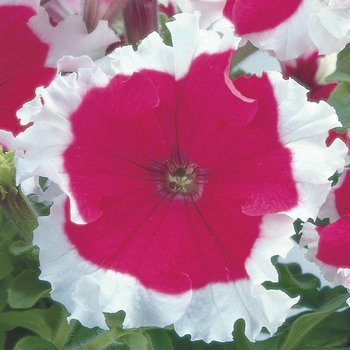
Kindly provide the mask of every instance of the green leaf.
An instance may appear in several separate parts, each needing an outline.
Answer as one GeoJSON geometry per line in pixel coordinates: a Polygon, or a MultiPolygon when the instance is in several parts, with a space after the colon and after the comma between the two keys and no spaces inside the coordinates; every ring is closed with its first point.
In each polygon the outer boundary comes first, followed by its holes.
{"type": "Polygon", "coordinates": [[[164,350],[162,349],[172,350],[173,348],[171,340],[167,332],[163,329],[158,328],[154,328],[152,329],[148,329],[142,333],[147,336],[148,336],[149,340],[149,343],[153,344],[152,345],[152,349],[155,350],[164,350]]]}
{"type": "Polygon", "coordinates": [[[234,349],[240,350],[241,349],[250,350],[254,350],[254,348],[250,341],[249,341],[245,335],[245,323],[243,319],[240,319],[235,322],[234,329],[234,349]]]}
{"type": "Polygon", "coordinates": [[[319,306],[318,297],[318,289],[320,285],[320,280],[311,274],[302,274],[302,271],[299,265],[295,263],[291,264],[287,264],[275,263],[276,268],[278,272],[279,278],[278,283],[266,282],[265,281],[264,286],[268,289],[277,289],[285,291],[289,296],[294,297],[300,295],[300,300],[298,305],[312,308],[316,308],[319,306]]]}
{"type": "Polygon", "coordinates": [[[160,28],[160,35],[162,38],[165,45],[172,46],[172,40],[170,32],[167,26],[166,27],[166,23],[174,20],[173,18],[169,18],[163,13],[158,13],[158,20],[160,28]]]}
{"type": "Polygon", "coordinates": [[[262,341],[256,342],[254,345],[254,349],[257,350],[279,350],[281,349],[284,337],[284,333],[275,335],[272,337],[262,341]]]}
{"type": "Polygon", "coordinates": [[[0,280],[5,277],[11,274],[14,269],[14,267],[11,262],[11,260],[8,254],[0,253],[0,280]]]}
{"type": "Polygon", "coordinates": [[[31,270],[25,270],[18,276],[14,279],[10,286],[8,290],[8,300],[9,304],[12,308],[19,309],[24,309],[32,307],[39,299],[49,296],[50,284],[47,282],[39,280],[37,271],[31,270]]]}
{"type": "MultiPolygon", "coordinates": [[[[17,233],[17,231],[14,225],[8,220],[0,205],[0,231],[1,245],[0,252],[8,252],[8,250],[4,251],[2,246],[4,241],[11,238],[12,237],[17,233]]],[[[9,239],[9,244],[11,241],[9,239]]]]}
{"type": "Polygon", "coordinates": [[[340,348],[337,348],[325,346],[326,347],[320,346],[301,346],[303,347],[298,347],[292,350],[349,350],[350,348],[350,347],[345,347],[341,346],[340,348]]]}
{"type": "Polygon", "coordinates": [[[345,129],[350,127],[350,81],[343,82],[333,91],[328,100],[328,102],[331,106],[335,108],[340,121],[345,129]]]}
{"type": "MultiPolygon", "coordinates": [[[[7,290],[9,286],[13,279],[13,277],[11,276],[7,276],[7,278],[2,278],[4,279],[0,280],[0,311],[4,309],[8,302],[8,294],[7,290]]],[[[0,348],[1,350],[1,346],[0,348]]]]}
{"type": "Polygon", "coordinates": [[[50,350],[57,350],[56,346],[55,346],[50,342],[41,338],[37,337],[25,337],[18,342],[15,347],[14,350],[37,350],[41,349],[50,350]]]}
{"type": "Polygon", "coordinates": [[[344,312],[335,312],[329,316],[328,316],[308,333],[304,339],[302,344],[305,345],[317,347],[340,347],[348,342],[350,338],[349,330],[350,326],[350,309],[347,308],[344,312]]]}
{"type": "Polygon", "coordinates": [[[2,331],[0,331],[0,349],[5,349],[5,343],[6,337],[6,333],[2,331]]]}
{"type": "Polygon", "coordinates": [[[294,322],[284,343],[281,350],[290,350],[302,345],[303,341],[306,336],[316,325],[322,321],[328,316],[345,305],[345,301],[350,296],[347,294],[341,294],[325,302],[317,311],[305,314],[301,316],[294,322]]]}
{"type": "Polygon", "coordinates": [[[110,329],[115,328],[123,328],[123,322],[125,317],[125,313],[124,311],[120,311],[118,312],[113,314],[109,313],[104,313],[106,319],[106,323],[107,325],[110,329]]]}
{"type": "Polygon", "coordinates": [[[330,75],[325,79],[327,82],[344,81],[350,81],[350,45],[348,44],[338,55],[337,60],[337,64],[336,71],[330,75]]]}
{"type": "Polygon", "coordinates": [[[118,339],[119,340],[124,340],[129,346],[131,350],[153,350],[147,338],[147,337],[140,333],[135,331],[136,332],[131,332],[118,339]]]}
{"type": "Polygon", "coordinates": [[[29,242],[21,241],[16,241],[11,245],[9,249],[12,254],[16,256],[23,254],[25,254],[28,258],[33,260],[37,260],[39,255],[39,251],[38,247],[34,246],[29,242]]]}
{"type": "Polygon", "coordinates": [[[26,310],[22,311],[12,311],[0,313],[0,330],[6,331],[11,330],[17,327],[21,327],[30,330],[46,340],[50,340],[52,336],[52,332],[45,319],[45,314],[44,310],[26,310]]]}
{"type": "Polygon", "coordinates": [[[97,327],[90,329],[81,325],[78,321],[75,320],[71,321],[69,325],[66,320],[62,320],[59,329],[56,331],[54,344],[55,343],[59,349],[87,349],[91,350],[100,349],[104,349],[108,345],[113,343],[113,340],[109,332],[104,331],[97,327]]]}

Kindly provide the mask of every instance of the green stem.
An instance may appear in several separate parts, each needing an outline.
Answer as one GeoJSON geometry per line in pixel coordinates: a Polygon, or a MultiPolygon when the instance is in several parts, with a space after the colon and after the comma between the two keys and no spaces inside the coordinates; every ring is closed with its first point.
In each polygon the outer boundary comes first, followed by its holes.
{"type": "Polygon", "coordinates": [[[79,325],[77,321],[73,319],[68,325],[67,319],[67,315],[64,311],[59,317],[59,324],[55,331],[55,334],[52,340],[52,342],[57,348],[58,349],[65,349],[65,344],[69,343],[69,342],[75,335],[78,330],[79,325]]]}
{"type": "Polygon", "coordinates": [[[242,47],[237,50],[234,54],[231,61],[231,72],[237,65],[243,61],[248,57],[257,51],[258,49],[254,46],[248,41],[245,46],[242,47]]]}
{"type": "Polygon", "coordinates": [[[112,330],[102,332],[95,338],[85,345],[86,349],[88,350],[103,349],[110,345],[115,344],[116,344],[116,339],[120,337],[121,335],[116,332],[115,333],[116,329],[110,329],[112,330]]]}

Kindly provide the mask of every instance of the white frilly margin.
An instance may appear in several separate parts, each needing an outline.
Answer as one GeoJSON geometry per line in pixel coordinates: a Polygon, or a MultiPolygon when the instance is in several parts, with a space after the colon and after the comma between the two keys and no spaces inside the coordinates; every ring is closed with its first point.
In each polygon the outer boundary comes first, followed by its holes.
{"type": "Polygon", "coordinates": [[[337,171],[341,172],[344,167],[348,147],[339,139],[335,140],[328,148],[325,143],[330,129],[341,126],[334,109],[323,101],[317,103],[308,101],[306,97],[307,90],[292,79],[286,80],[282,79],[280,73],[270,71],[268,75],[273,87],[278,106],[279,118],[278,128],[280,139],[283,145],[291,151],[293,175],[296,183],[299,200],[298,205],[285,213],[295,219],[299,218],[306,222],[309,218],[316,218],[321,207],[325,201],[331,187],[331,181],[327,180],[337,171]]]}
{"type": "Polygon", "coordinates": [[[52,298],[64,304],[71,315],[68,319],[77,319],[84,325],[91,328],[97,326],[103,329],[108,329],[102,312],[116,312],[123,309],[126,313],[124,327],[161,326],[169,325],[182,316],[191,298],[191,291],[177,296],[167,295],[146,289],[134,277],[101,268],[92,264],[80,257],[75,248],[67,239],[64,233],[64,203],[67,197],[63,194],[55,200],[49,217],[39,217],[39,226],[34,232],[33,244],[41,247],[39,256],[42,272],[39,278],[49,281],[52,287],[52,298]]]}
{"type": "Polygon", "coordinates": [[[41,279],[49,281],[52,287],[52,298],[64,304],[71,315],[68,320],[77,319],[87,327],[99,326],[103,329],[108,329],[102,312],[113,313],[123,309],[126,313],[124,327],[129,328],[145,326],[157,326],[162,327],[173,324],[180,336],[190,334],[193,341],[201,339],[207,342],[232,340],[233,323],[242,317],[246,323],[246,335],[252,342],[264,326],[273,334],[284,321],[290,308],[297,302],[299,298],[290,298],[283,292],[276,290],[267,290],[260,284],[267,280],[277,282],[278,276],[270,260],[273,255],[279,254],[284,258],[293,245],[289,238],[293,233],[292,220],[284,215],[266,215],[261,226],[261,236],[255,243],[252,254],[246,263],[246,269],[251,278],[229,283],[212,283],[203,288],[176,295],[163,294],[146,288],[140,284],[136,278],[110,270],[106,270],[83,259],[67,239],[64,232],[64,203],[68,196],[62,195],[56,199],[52,207],[50,216],[39,218],[39,226],[34,232],[34,244],[40,247],[41,279]]]}
{"type": "Polygon", "coordinates": [[[49,50],[45,65],[55,68],[58,60],[65,55],[71,55],[77,57],[83,55],[87,55],[94,60],[104,57],[107,47],[112,44],[120,41],[119,37],[108,26],[108,21],[100,21],[94,31],[89,33],[80,15],[72,15],[68,16],[54,27],[50,23],[48,14],[43,7],[38,7],[36,16],[34,16],[29,20],[28,25],[39,38],[44,42],[49,45],[49,50]]]}
{"type": "MultiPolygon", "coordinates": [[[[70,131],[70,126],[68,118],[79,106],[84,96],[91,88],[99,86],[106,86],[109,81],[108,77],[97,67],[92,65],[92,61],[90,61],[92,67],[79,69],[79,73],[73,73],[67,76],[57,76],[47,89],[39,88],[36,91],[37,95],[35,99],[25,104],[24,107],[17,112],[17,116],[21,119],[21,124],[26,124],[32,122],[36,122],[24,132],[18,135],[16,139],[16,146],[17,150],[25,151],[24,156],[17,158],[16,168],[17,184],[33,176],[44,176],[59,185],[63,192],[70,194],[69,178],[65,172],[62,155],[67,146],[72,140],[72,135],[70,131]]],[[[80,215],[73,197],[71,197],[72,201],[72,220],[77,223],[85,223],[80,215]]],[[[87,57],[82,57],[83,64],[86,64],[87,57]]]]}

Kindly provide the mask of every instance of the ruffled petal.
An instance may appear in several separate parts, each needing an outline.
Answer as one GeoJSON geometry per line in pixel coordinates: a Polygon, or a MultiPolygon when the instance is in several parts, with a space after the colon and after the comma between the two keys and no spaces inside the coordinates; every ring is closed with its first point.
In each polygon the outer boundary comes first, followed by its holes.
{"type": "Polygon", "coordinates": [[[5,151],[9,151],[15,148],[15,138],[12,133],[4,130],[0,130],[0,144],[3,150],[5,151]]]}
{"type": "Polygon", "coordinates": [[[100,21],[94,31],[89,33],[80,15],[75,15],[69,16],[54,26],[50,24],[48,16],[44,8],[39,7],[36,16],[30,19],[28,23],[29,28],[35,33],[42,42],[48,44],[50,48],[46,59],[45,66],[56,67],[57,60],[66,55],[78,56],[87,55],[94,60],[98,59],[104,56],[108,46],[120,40],[109,27],[107,21],[100,21]]]}

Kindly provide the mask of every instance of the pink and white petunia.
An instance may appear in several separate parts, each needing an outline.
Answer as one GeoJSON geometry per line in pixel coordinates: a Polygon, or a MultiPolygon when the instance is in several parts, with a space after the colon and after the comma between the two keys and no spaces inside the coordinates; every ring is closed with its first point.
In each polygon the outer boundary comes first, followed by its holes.
{"type": "Polygon", "coordinates": [[[201,10],[204,17],[203,24],[209,25],[220,20],[220,16],[229,19],[234,26],[236,34],[250,41],[261,50],[273,52],[281,60],[287,60],[296,58],[301,55],[317,51],[321,54],[329,54],[340,51],[349,40],[348,33],[350,26],[350,0],[291,0],[287,1],[273,0],[186,0],[176,0],[183,11],[201,10]]]}
{"type": "MultiPolygon", "coordinates": [[[[350,242],[349,238],[350,226],[350,201],[349,197],[350,191],[350,169],[345,169],[336,186],[333,187],[325,203],[321,208],[319,215],[320,218],[329,218],[330,224],[324,227],[315,226],[309,223],[304,224],[303,233],[300,243],[301,246],[308,246],[307,259],[315,263],[320,269],[325,278],[335,284],[340,284],[350,289],[349,277],[350,271],[350,260],[349,256],[350,242]]],[[[348,302],[350,306],[350,298],[348,302]]]]}
{"type": "Polygon", "coordinates": [[[25,102],[29,101],[35,97],[35,89],[40,86],[46,86],[55,78],[57,61],[64,55],[71,55],[76,56],[87,55],[94,59],[102,58],[108,45],[118,40],[113,31],[108,28],[107,22],[101,22],[94,32],[89,34],[80,16],[71,16],[62,21],[55,27],[50,24],[48,16],[44,9],[39,6],[39,0],[18,1],[0,0],[0,85],[1,93],[0,106],[0,128],[13,132],[16,136],[23,129],[16,116],[16,112],[25,102]]]}
{"type": "Polygon", "coordinates": [[[327,100],[334,89],[338,86],[337,82],[329,83],[325,81],[326,77],[335,71],[336,67],[337,57],[336,53],[327,56],[323,55],[319,55],[317,51],[310,54],[303,55],[294,60],[282,61],[281,64],[284,77],[288,78],[291,77],[293,78],[304,86],[309,90],[308,96],[311,101],[327,100]]]}
{"type": "Polygon", "coordinates": [[[18,182],[32,176],[46,176],[59,185],[65,194],[55,200],[50,216],[41,218],[33,240],[40,248],[41,278],[51,282],[53,298],[63,303],[71,314],[85,325],[106,328],[103,312],[126,311],[124,327],[161,326],[172,324],[180,335],[190,334],[193,339],[226,341],[232,339],[233,322],[241,318],[245,320],[247,337],[253,341],[264,326],[273,334],[283,322],[291,306],[298,301],[277,290],[266,290],[261,283],[278,280],[277,273],[270,260],[275,255],[285,256],[293,245],[289,238],[294,232],[292,222],[298,217],[305,219],[316,216],[330,189],[329,177],[337,170],[342,171],[346,149],[339,139],[329,147],[325,146],[328,130],[340,125],[333,109],[322,101],[318,104],[307,101],[306,90],[292,80],[285,81],[279,73],[271,73],[231,81],[228,74],[230,58],[238,42],[231,32],[220,37],[215,31],[199,30],[199,15],[182,14],[169,24],[174,47],[166,46],[156,32],[149,35],[135,51],[128,46],[117,49],[112,54],[69,75],[58,76],[48,88],[38,90],[38,96],[18,113],[21,119],[34,124],[17,138],[17,148],[26,150],[24,157],[17,159],[18,182]]]}

